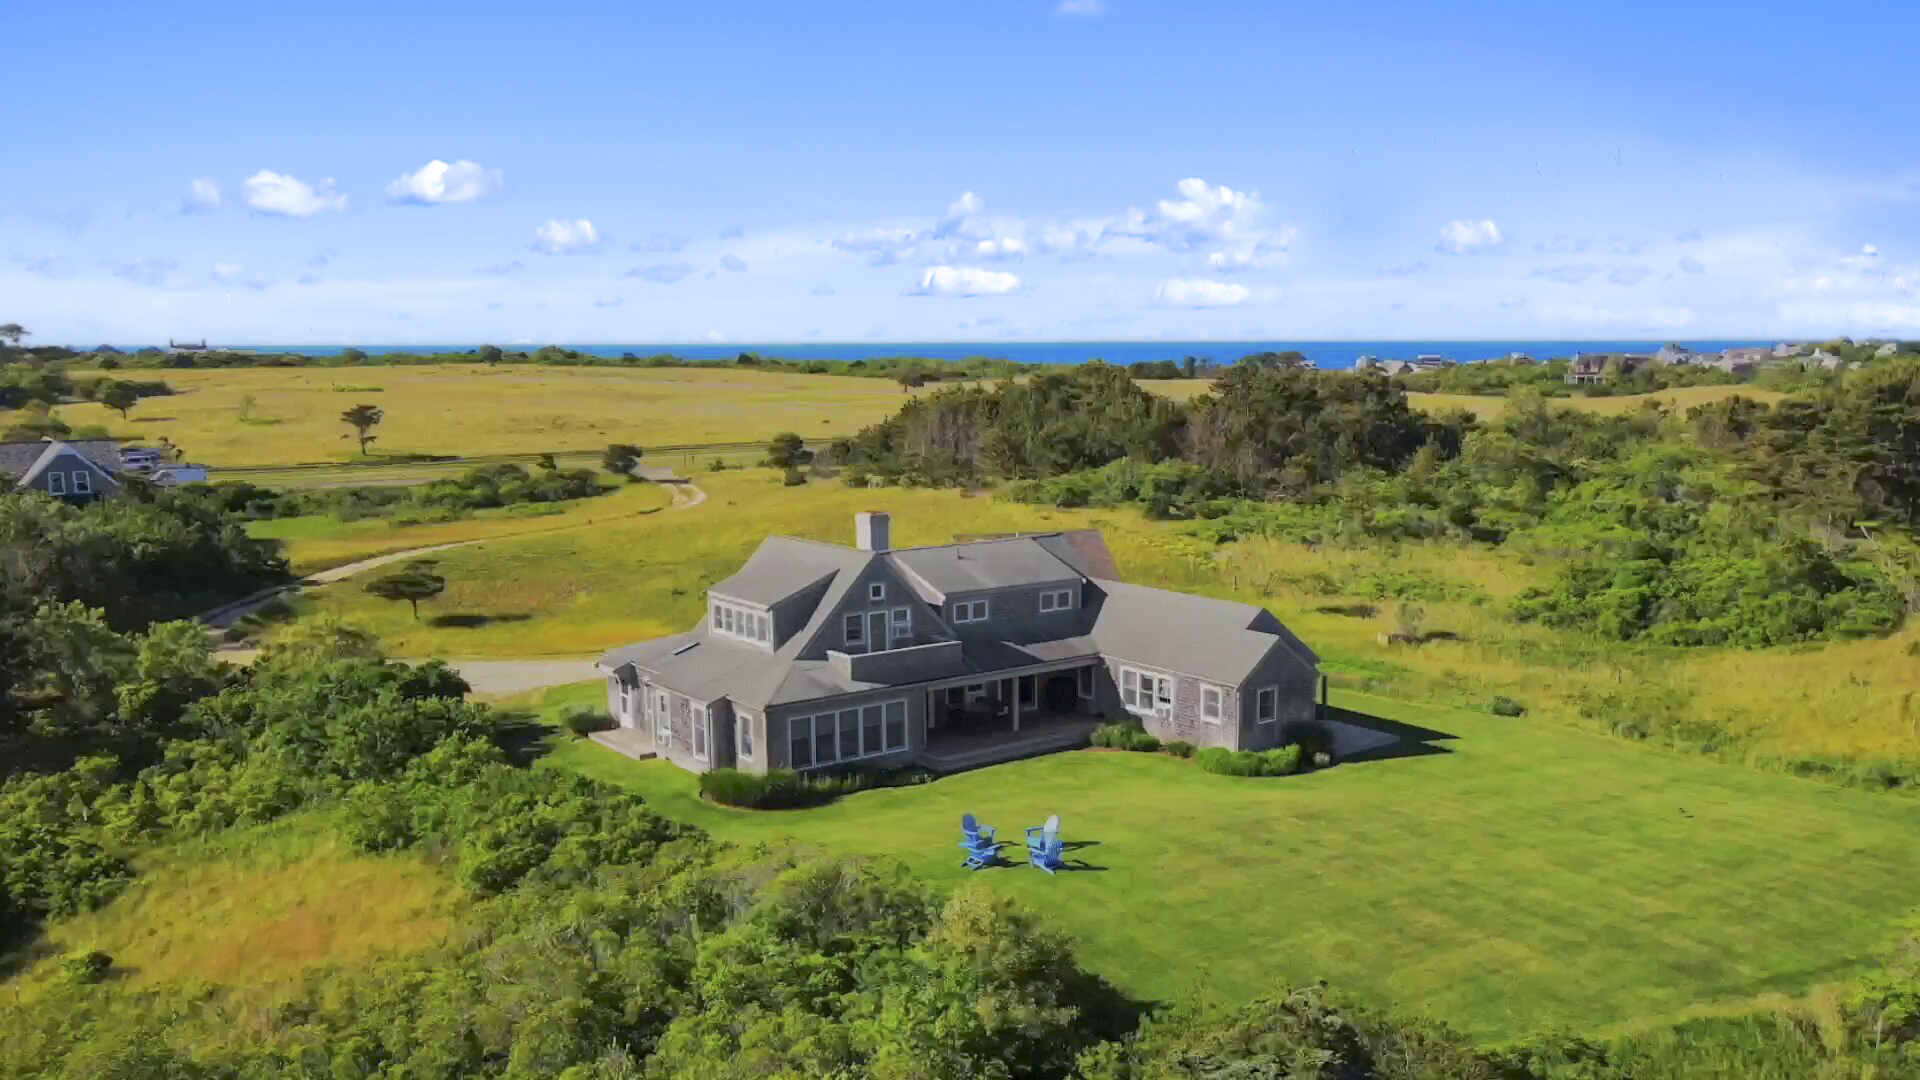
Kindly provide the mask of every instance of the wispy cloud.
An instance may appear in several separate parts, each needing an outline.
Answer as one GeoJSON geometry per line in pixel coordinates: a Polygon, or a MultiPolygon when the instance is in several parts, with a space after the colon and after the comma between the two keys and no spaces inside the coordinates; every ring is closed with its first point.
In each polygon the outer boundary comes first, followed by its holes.
{"type": "Polygon", "coordinates": [[[1245,286],[1203,279],[1169,279],[1160,283],[1156,291],[1156,299],[1164,304],[1183,307],[1218,307],[1239,305],[1252,298],[1252,290],[1245,286]]]}
{"type": "Polygon", "coordinates": [[[1588,263],[1573,263],[1552,267],[1536,268],[1528,276],[1568,285],[1579,284],[1598,272],[1598,267],[1588,263]]]}
{"type": "Polygon", "coordinates": [[[670,284],[680,281],[695,271],[695,266],[682,260],[643,267],[636,267],[627,271],[623,276],[661,284],[670,284]]]}
{"type": "Polygon", "coordinates": [[[1020,280],[1015,274],[970,267],[936,266],[927,269],[922,276],[919,286],[913,293],[919,295],[946,297],[967,297],[1000,295],[1012,292],[1020,286],[1020,280]]]}
{"type": "Polygon", "coordinates": [[[225,286],[238,286],[258,290],[267,288],[273,284],[272,279],[253,271],[249,271],[244,265],[221,262],[214,264],[212,274],[216,281],[225,286]]]}
{"type": "Polygon", "coordinates": [[[1642,264],[1634,264],[1618,267],[1609,274],[1608,280],[1616,285],[1629,286],[1636,284],[1653,273],[1651,268],[1642,264]]]}
{"type": "Polygon", "coordinates": [[[533,249],[549,255],[575,254],[591,251],[597,248],[602,241],[598,232],[589,220],[581,219],[570,222],[556,219],[548,221],[537,229],[533,249]]]}
{"type": "Polygon", "coordinates": [[[502,275],[514,273],[524,268],[524,263],[519,259],[475,267],[473,272],[477,274],[490,275],[502,275]]]}
{"type": "Polygon", "coordinates": [[[243,194],[248,206],[259,212],[281,216],[307,218],[323,212],[345,210],[348,196],[335,190],[335,182],[329,177],[317,185],[311,185],[292,176],[262,170],[242,183],[243,194]]]}
{"type": "Polygon", "coordinates": [[[475,200],[498,191],[503,185],[503,177],[499,169],[487,169],[470,160],[462,160],[452,163],[434,158],[415,172],[403,174],[386,188],[387,197],[394,202],[424,205],[465,202],[475,200]]]}
{"type": "Polygon", "coordinates": [[[730,272],[744,272],[747,268],[747,263],[737,255],[732,253],[727,253],[720,258],[720,266],[730,272]]]}
{"type": "Polygon", "coordinates": [[[631,243],[628,248],[635,253],[677,253],[684,249],[690,238],[673,236],[660,232],[654,232],[647,239],[631,243]]]}
{"type": "Polygon", "coordinates": [[[1062,0],[1055,9],[1058,13],[1071,16],[1093,16],[1102,14],[1105,10],[1104,0],[1062,0]]]}
{"type": "Polygon", "coordinates": [[[731,239],[738,239],[744,237],[744,227],[736,224],[722,230],[717,234],[717,238],[722,240],[731,239]]]}
{"type": "Polygon", "coordinates": [[[1681,271],[1691,274],[1698,274],[1704,272],[1705,267],[1699,260],[1690,255],[1679,258],[1677,265],[1681,271]]]}
{"type": "Polygon", "coordinates": [[[219,208],[223,202],[222,192],[216,183],[210,179],[201,178],[191,181],[188,191],[182,198],[181,208],[184,213],[204,212],[219,208]]]}
{"type": "Polygon", "coordinates": [[[1460,255],[1490,250],[1503,244],[1504,239],[1496,224],[1490,220],[1472,221],[1456,220],[1442,227],[1436,249],[1447,254],[1460,255]]]}
{"type": "Polygon", "coordinates": [[[178,264],[171,260],[150,258],[121,263],[112,269],[113,275],[139,284],[152,286],[162,284],[169,273],[178,268],[178,264]]]}

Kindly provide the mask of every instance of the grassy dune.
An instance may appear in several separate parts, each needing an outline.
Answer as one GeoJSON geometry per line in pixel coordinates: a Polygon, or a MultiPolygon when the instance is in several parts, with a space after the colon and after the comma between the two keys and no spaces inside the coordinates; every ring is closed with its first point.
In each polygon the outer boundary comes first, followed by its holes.
{"type": "MultiPolygon", "coordinates": [[[[775,812],[736,811],[700,801],[693,776],[665,762],[636,763],[590,743],[559,737],[545,761],[641,792],[661,811],[738,842],[778,842],[783,836],[847,851],[894,855],[943,886],[967,877],[954,850],[960,814],[971,811],[1006,835],[1060,813],[1073,855],[1098,870],[1050,877],[1021,866],[976,874],[1071,932],[1086,963],[1134,994],[1166,1001],[1196,989],[1233,1001],[1265,991],[1281,980],[1324,979],[1376,1002],[1439,1016],[1488,1038],[1516,1037],[1555,1024],[1593,1030],[1645,1027],[1702,1008],[1736,1011],[1851,975],[1867,963],[1920,884],[1920,869],[1901,854],[1920,821],[1920,805],[1664,753],[1559,727],[1336,692],[1335,704],[1441,730],[1436,753],[1269,781],[1219,777],[1168,757],[1091,751],[1055,755],[949,777],[927,786],[863,793],[815,810],[775,812]]],[[[588,683],[535,696],[550,715],[568,701],[599,702],[603,689],[588,683]]]]}
{"type": "Polygon", "coordinates": [[[391,552],[479,539],[535,535],[571,529],[605,527],[614,522],[660,512],[671,502],[668,488],[652,484],[631,484],[599,497],[552,506],[529,504],[473,512],[469,518],[452,522],[402,525],[390,519],[343,521],[322,514],[253,522],[248,531],[254,538],[280,540],[296,574],[309,573],[391,552]]]}
{"type": "Polygon", "coordinates": [[[309,812],[267,826],[219,834],[210,840],[160,849],[140,858],[140,876],[126,894],[99,911],[51,922],[36,949],[47,955],[12,983],[24,999],[58,976],[60,954],[96,949],[110,953],[130,988],[201,981],[265,998],[293,985],[306,970],[321,966],[351,967],[377,955],[414,951],[439,942],[452,928],[466,901],[452,879],[414,856],[372,856],[354,853],[335,837],[328,816],[309,812]]]}
{"type": "Polygon", "coordinates": [[[154,374],[176,388],[173,397],[147,399],[132,411],[130,423],[99,404],[61,406],[58,416],[71,425],[103,424],[115,433],[152,442],[163,434],[183,447],[193,460],[219,465],[345,461],[358,449],[338,414],[357,403],[377,404],[386,414],[372,449],[378,454],[471,454],[598,450],[613,442],[660,445],[758,440],[789,429],[808,436],[848,434],[893,413],[905,395],[891,380],[706,369],[601,369],[565,367],[450,365],[345,369],[261,368],[222,370],[171,370],[154,374]],[[255,400],[248,420],[240,419],[245,398],[255,400]]]}
{"type": "Polygon", "coordinates": [[[769,470],[701,474],[712,498],[696,509],[616,519],[593,527],[496,540],[440,555],[449,590],[413,621],[404,605],[377,600],[351,582],[312,591],[301,602],[304,611],[333,614],[373,629],[397,655],[500,656],[578,655],[687,628],[701,617],[704,588],[735,570],[765,534],[784,533],[848,543],[855,510],[891,510],[897,544],[942,543],[959,533],[1101,527],[1129,580],[1265,604],[1316,647],[1336,685],[1417,701],[1482,710],[1496,693],[1517,699],[1530,710],[1527,722],[1603,726],[1659,708],[1679,711],[1706,732],[1729,731],[1744,737],[1743,756],[1920,760],[1917,713],[1908,696],[1920,685],[1920,660],[1906,651],[1920,636],[1911,628],[1889,639],[1761,651],[1629,647],[1513,622],[1503,614],[1507,601],[1550,571],[1488,549],[1445,543],[1352,551],[1252,539],[1216,551],[1132,510],[1057,510],[932,489],[849,490],[833,483],[786,489],[769,470]],[[1386,647],[1375,639],[1393,620],[1395,603],[1373,598],[1371,582],[1410,580],[1441,586],[1448,598],[1423,600],[1428,645],[1386,647]],[[452,614],[459,626],[433,623],[452,614]]]}

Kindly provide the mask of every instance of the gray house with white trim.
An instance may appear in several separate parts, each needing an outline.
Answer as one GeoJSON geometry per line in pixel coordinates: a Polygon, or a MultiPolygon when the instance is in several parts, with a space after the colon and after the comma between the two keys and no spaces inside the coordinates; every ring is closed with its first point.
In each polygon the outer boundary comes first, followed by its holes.
{"type": "Polygon", "coordinates": [[[726,766],[749,771],[922,764],[942,772],[1082,744],[1097,724],[1134,716],[1154,736],[1253,751],[1281,745],[1288,725],[1314,719],[1322,680],[1316,655],[1269,612],[1260,607],[1123,583],[1099,533],[1089,530],[1009,536],[918,548],[891,548],[886,513],[857,514],[855,547],[784,537],[767,538],[739,571],[707,590],[708,616],[688,632],[611,650],[600,658],[618,745],[699,771],[726,766]]]}
{"type": "Polygon", "coordinates": [[[28,442],[0,443],[0,490],[34,491],[72,501],[86,501],[112,493],[121,486],[115,469],[104,463],[117,461],[117,443],[112,440],[62,441],[49,438],[28,442]]]}

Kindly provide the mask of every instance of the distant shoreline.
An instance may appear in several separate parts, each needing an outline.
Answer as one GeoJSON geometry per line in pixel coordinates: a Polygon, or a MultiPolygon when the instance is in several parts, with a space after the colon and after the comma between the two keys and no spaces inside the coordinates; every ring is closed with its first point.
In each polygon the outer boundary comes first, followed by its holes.
{"type": "MultiPolygon", "coordinates": [[[[1347,369],[1364,355],[1387,360],[1412,360],[1428,354],[1459,362],[1493,359],[1519,351],[1541,359],[1584,353],[1649,353],[1666,344],[1681,345],[1696,352],[1711,353],[1730,348],[1771,346],[1781,339],[1751,338],[1747,339],[1549,339],[1288,341],[970,342],[867,343],[611,344],[580,345],[557,343],[558,347],[604,357],[670,355],[692,360],[728,359],[745,352],[783,360],[867,360],[908,357],[949,360],[983,357],[1025,364],[1079,364],[1095,358],[1122,365],[1143,361],[1182,360],[1190,354],[1224,366],[1250,353],[1298,351],[1320,369],[1347,369]]],[[[400,353],[426,355],[464,352],[480,347],[476,344],[263,345],[243,344],[222,347],[235,350],[331,356],[353,347],[373,355],[400,353]]],[[[531,351],[536,345],[495,341],[502,348],[531,351]]]]}

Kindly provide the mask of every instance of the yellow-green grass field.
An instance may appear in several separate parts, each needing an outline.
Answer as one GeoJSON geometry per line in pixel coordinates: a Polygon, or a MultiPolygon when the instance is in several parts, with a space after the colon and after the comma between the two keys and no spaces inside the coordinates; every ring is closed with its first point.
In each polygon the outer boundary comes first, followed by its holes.
{"type": "MultiPolygon", "coordinates": [[[[154,442],[163,435],[184,448],[189,459],[216,466],[345,462],[357,456],[357,446],[338,414],[357,403],[375,404],[386,412],[370,452],[373,457],[413,454],[470,455],[595,450],[616,442],[658,446],[762,440],[787,430],[812,438],[851,434],[894,413],[906,395],[892,380],[715,369],[610,369],[528,366],[439,365],[418,367],[183,369],[150,373],[176,388],[174,396],[144,399],[126,419],[98,404],[68,404],[57,409],[58,417],[73,426],[99,425],[128,440],[154,442]]],[[[1768,401],[1781,395],[1747,387],[1711,386],[1619,397],[1554,399],[1566,407],[1609,413],[1631,410],[1647,399],[1686,408],[1738,393],[1768,401]]],[[[1505,398],[1412,393],[1412,404],[1429,411],[1458,406],[1489,420],[1505,409],[1505,398]]],[[[1146,380],[1141,386],[1184,401],[1208,389],[1209,380],[1146,380]]],[[[369,482],[374,473],[356,471],[322,477],[291,474],[266,478],[274,483],[369,482]]]]}
{"type": "MultiPolygon", "coordinates": [[[[701,801],[695,776],[663,761],[635,762],[587,741],[556,734],[544,762],[638,791],[658,810],[737,843],[799,841],[842,851],[896,856],[939,886],[967,879],[957,849],[959,815],[971,812],[1017,842],[1022,828],[1059,813],[1072,857],[1092,868],[1053,877],[1020,865],[971,874],[1027,904],[1074,937],[1083,961],[1133,995],[1166,1002],[1199,991],[1229,1002],[1318,978],[1379,1004],[1442,1017],[1484,1038],[1512,1038],[1557,1025],[1592,1032],[1648,1027],[1694,1013],[1751,1010],[1849,976],[1870,962],[1920,888],[1920,866],[1905,854],[1920,823],[1920,802],[1841,790],[1545,725],[1336,691],[1334,704],[1444,732],[1431,754],[1347,765],[1300,777],[1251,779],[1217,776],[1167,756],[1098,751],[1067,752],[943,778],[928,785],[860,793],[820,808],[759,813],[701,801]]],[[[565,704],[602,702],[604,689],[595,683],[549,690],[524,700],[551,719],[565,704]]]]}
{"type": "Polygon", "coordinates": [[[670,487],[646,483],[625,485],[601,496],[558,504],[528,504],[477,511],[462,520],[408,525],[387,517],[345,522],[324,514],[256,521],[248,526],[254,538],[280,541],[295,573],[305,574],[392,552],[490,538],[534,535],[574,529],[606,528],[618,521],[659,513],[671,504],[670,487]]]}
{"type": "MultiPolygon", "coordinates": [[[[1547,399],[1550,406],[1560,406],[1607,415],[1615,415],[1633,411],[1648,402],[1656,402],[1680,414],[1688,409],[1738,395],[1770,404],[1785,396],[1780,392],[1739,385],[1713,385],[1685,387],[1644,394],[1603,397],[1575,397],[1547,399]]],[[[1471,412],[1484,421],[1496,420],[1504,411],[1508,401],[1502,397],[1458,394],[1410,393],[1407,398],[1413,407],[1429,412],[1458,408],[1471,412]]]]}
{"type": "Polygon", "coordinates": [[[217,466],[346,461],[358,452],[340,413],[358,403],[377,405],[386,414],[370,450],[374,455],[421,454],[472,455],[603,449],[609,442],[659,446],[760,440],[789,429],[808,437],[850,434],[895,412],[906,395],[896,383],[885,379],[708,369],[611,369],[529,366],[440,365],[412,367],[207,369],[141,373],[172,385],[175,395],[144,399],[126,421],[100,404],[65,404],[56,414],[69,425],[103,425],[116,435],[151,442],[163,435],[183,447],[189,459],[217,466]]]}
{"type": "MultiPolygon", "coordinates": [[[[704,505],[518,537],[506,536],[436,556],[449,588],[413,621],[406,605],[372,598],[353,580],[304,593],[299,610],[336,616],[374,631],[394,655],[468,657],[576,656],[685,629],[699,621],[705,587],[736,570],[764,536],[779,532],[848,544],[857,509],[889,509],[900,545],[939,543],[961,533],[1100,527],[1128,580],[1264,604],[1315,646],[1335,684],[1428,703],[1483,710],[1495,694],[1515,698],[1530,710],[1524,724],[1563,723],[1592,727],[1635,718],[1652,703],[1675,702],[1706,731],[1726,730],[1745,738],[1740,753],[1763,758],[1823,757],[1847,760],[1920,760],[1920,659],[1907,651],[1920,636],[1912,628],[1885,639],[1758,651],[1632,647],[1512,621],[1503,608],[1525,586],[1546,580],[1551,569],[1492,550],[1447,542],[1349,551],[1255,539],[1215,549],[1130,510],[1065,510],[1028,506],[948,490],[850,489],[828,481],[787,489],[769,469],[698,475],[711,496],[704,505]],[[1453,586],[1460,599],[1425,602],[1425,646],[1381,645],[1377,635],[1392,628],[1396,605],[1346,593],[1341,583],[1385,573],[1453,586]]],[[[421,529],[399,531],[429,543],[440,534],[421,529]]]]}
{"type": "Polygon", "coordinates": [[[266,826],[235,830],[151,851],[136,859],[139,875],[125,894],[98,911],[50,921],[33,950],[42,957],[11,983],[11,989],[26,1001],[59,976],[60,956],[95,949],[109,953],[129,989],[202,982],[262,1000],[295,986],[303,972],[319,966],[354,967],[373,958],[424,949],[444,939],[469,902],[449,874],[413,855],[361,855],[339,840],[328,813],[308,811],[266,826]]]}

